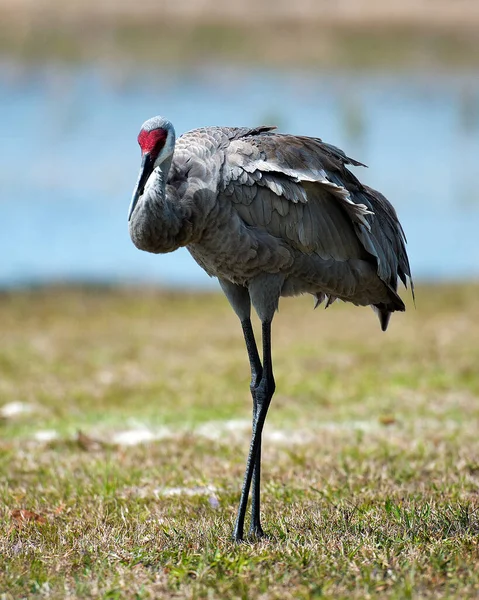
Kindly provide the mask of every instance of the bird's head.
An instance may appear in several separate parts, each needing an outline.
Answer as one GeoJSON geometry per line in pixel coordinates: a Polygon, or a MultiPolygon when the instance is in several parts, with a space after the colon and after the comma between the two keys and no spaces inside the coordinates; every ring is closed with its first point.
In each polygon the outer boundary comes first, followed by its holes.
{"type": "Polygon", "coordinates": [[[174,150],[175,142],[175,131],[172,124],[168,120],[161,116],[157,116],[149,119],[143,123],[138,138],[138,142],[141,148],[142,158],[141,168],[138,180],[134,190],[132,199],[130,204],[128,217],[129,221],[139,199],[143,193],[147,181],[153,171],[157,167],[169,167],[174,150]]]}

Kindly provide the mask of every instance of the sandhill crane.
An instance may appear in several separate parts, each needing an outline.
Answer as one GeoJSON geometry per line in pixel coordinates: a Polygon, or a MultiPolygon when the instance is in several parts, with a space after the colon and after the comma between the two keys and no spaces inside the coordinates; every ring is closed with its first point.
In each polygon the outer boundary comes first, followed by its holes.
{"type": "Polygon", "coordinates": [[[154,117],[143,123],[138,138],[142,156],[141,170],[129,209],[129,229],[132,241],[139,249],[154,253],[168,253],[185,245],[200,266],[211,276],[217,277],[226,296],[241,322],[250,364],[253,407],[252,436],[233,538],[242,541],[249,490],[252,482],[251,537],[264,536],[260,520],[260,479],[262,430],[275,387],[271,351],[271,325],[280,297],[311,293],[317,305],[324,301],[328,307],[336,298],[358,305],[371,305],[378,314],[381,326],[385,331],[392,311],[404,311],[405,307],[397,291],[398,276],[406,286],[411,277],[404,234],[394,209],[384,196],[359,182],[345,165],[361,165],[337,148],[314,138],[272,133],[273,127],[262,126],[254,128],[208,127],[187,132],[176,141],[173,125],[163,117],[154,117]],[[251,303],[262,322],[262,362],[259,355],[250,318],[251,303]]]}

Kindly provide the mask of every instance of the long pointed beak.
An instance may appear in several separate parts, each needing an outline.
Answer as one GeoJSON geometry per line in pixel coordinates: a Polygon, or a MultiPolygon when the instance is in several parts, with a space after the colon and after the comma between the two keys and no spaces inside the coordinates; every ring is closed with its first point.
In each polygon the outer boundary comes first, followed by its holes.
{"type": "Polygon", "coordinates": [[[146,183],[153,170],[154,162],[150,154],[146,153],[143,155],[140,172],[137,183],[134,190],[128,213],[128,221],[130,220],[139,199],[143,193],[146,183]]]}

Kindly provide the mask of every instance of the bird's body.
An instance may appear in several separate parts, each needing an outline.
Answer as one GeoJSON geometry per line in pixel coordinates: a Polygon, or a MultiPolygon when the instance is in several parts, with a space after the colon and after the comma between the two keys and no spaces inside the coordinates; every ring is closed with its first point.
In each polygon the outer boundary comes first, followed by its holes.
{"type": "Polygon", "coordinates": [[[398,277],[406,284],[410,271],[403,232],[393,207],[381,194],[364,185],[347,169],[347,165],[361,165],[340,150],[318,139],[273,133],[271,127],[245,128],[211,127],[189,131],[176,141],[173,126],[160,116],[143,124],[139,138],[144,164],[130,210],[130,235],[137,248],[154,253],[166,253],[185,245],[196,261],[209,275],[217,278],[242,323],[252,372],[252,390],[254,405],[253,438],[235,537],[241,539],[247,497],[253,472],[253,533],[262,534],[259,518],[259,482],[261,430],[274,389],[269,342],[270,325],[280,297],[309,293],[315,297],[317,304],[326,299],[326,306],[337,298],[359,305],[370,305],[379,313],[382,329],[386,329],[391,312],[404,310],[404,304],[396,292],[398,277]],[[251,302],[263,323],[263,365],[259,359],[249,317],[251,302]]]}
{"type": "MultiPolygon", "coordinates": [[[[276,134],[265,127],[256,129],[210,127],[191,131],[178,138],[168,176],[165,194],[179,214],[178,228],[171,228],[172,211],[151,212],[138,222],[134,219],[129,222],[132,239],[139,249],[157,253],[169,252],[185,245],[197,262],[210,275],[245,286],[254,278],[267,273],[282,278],[281,295],[312,294],[318,297],[338,298],[361,305],[380,305],[392,310],[404,310],[404,305],[395,292],[398,273],[404,281],[409,271],[402,233],[393,208],[381,195],[363,185],[345,168],[348,163],[357,164],[338,150],[316,139],[276,134]]],[[[157,168],[144,191],[153,195],[159,183],[157,168]]]]}

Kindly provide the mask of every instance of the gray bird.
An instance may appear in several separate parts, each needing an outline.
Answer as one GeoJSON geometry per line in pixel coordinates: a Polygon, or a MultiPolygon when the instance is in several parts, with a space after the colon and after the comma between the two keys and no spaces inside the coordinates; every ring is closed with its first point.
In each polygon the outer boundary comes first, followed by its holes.
{"type": "Polygon", "coordinates": [[[363,306],[368,304],[377,312],[382,329],[386,330],[391,312],[405,310],[405,305],[397,293],[398,276],[406,287],[409,278],[413,290],[404,234],[394,209],[383,195],[359,182],[345,165],[364,165],[348,157],[339,149],[316,138],[273,133],[274,127],[206,127],[187,132],[176,141],[173,125],[163,117],[154,117],[144,122],[138,137],[142,155],[141,170],[129,210],[129,231],[135,247],[148,252],[165,254],[185,245],[199,265],[212,277],[217,277],[226,296],[241,322],[250,364],[253,407],[252,437],[233,538],[242,541],[249,490],[252,482],[252,507],[250,535],[258,538],[264,535],[260,520],[260,478],[262,429],[275,388],[271,352],[271,325],[280,297],[308,293],[314,295],[316,307],[324,301],[327,307],[337,299],[363,306]],[[251,303],[261,320],[263,353],[261,362],[250,319],[251,303]]]}

